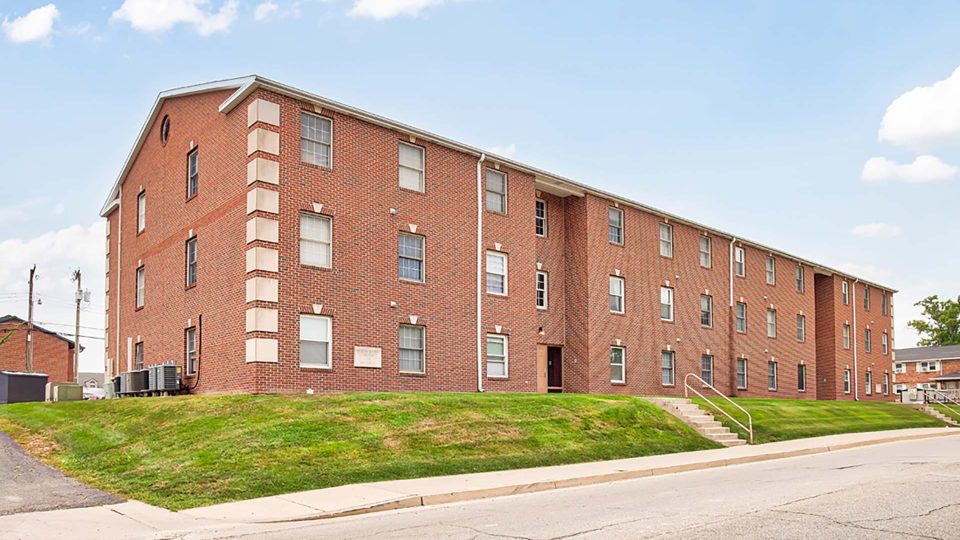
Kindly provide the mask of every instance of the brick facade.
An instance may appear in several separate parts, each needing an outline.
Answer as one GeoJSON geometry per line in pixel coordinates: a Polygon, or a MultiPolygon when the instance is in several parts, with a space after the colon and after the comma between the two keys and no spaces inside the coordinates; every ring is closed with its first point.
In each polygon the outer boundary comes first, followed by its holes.
{"type": "MultiPolygon", "coordinates": [[[[35,326],[33,333],[33,349],[32,372],[48,374],[48,382],[73,382],[73,356],[74,346],[72,341],[62,337],[53,332],[35,326]]],[[[0,317],[0,339],[12,333],[11,337],[0,347],[0,370],[9,371],[26,371],[26,346],[27,340],[26,323],[21,319],[10,316],[0,317]]]]}
{"type": "MultiPolygon", "coordinates": [[[[114,372],[126,371],[136,343],[143,342],[145,365],[167,361],[185,362],[184,329],[197,326],[200,371],[186,382],[198,392],[411,391],[475,391],[477,387],[477,175],[492,170],[507,175],[507,212],[482,211],[481,250],[506,254],[508,261],[507,295],[482,293],[481,346],[486,347],[485,333],[508,336],[508,377],[481,377],[487,391],[537,391],[546,346],[562,347],[562,391],[637,394],[682,394],[685,375],[700,374],[704,356],[713,357],[713,384],[722,392],[735,395],[843,399],[851,396],[836,390],[838,373],[853,360],[835,345],[837,323],[852,316],[842,308],[832,285],[845,278],[823,267],[496,156],[485,156],[462,145],[260,79],[200,92],[186,92],[159,100],[135,153],[103,213],[108,220],[107,356],[114,372]],[[328,368],[300,367],[300,315],[323,315],[332,319],[332,365],[328,368]],[[300,264],[300,221],[303,213],[328,217],[332,225],[332,267],[321,268],[300,264]],[[320,166],[301,161],[301,113],[328,118],[332,127],[332,165],[320,166]],[[399,328],[411,324],[425,328],[425,371],[419,375],[399,372],[399,328]],[[416,234],[424,239],[424,281],[401,280],[398,274],[399,234],[416,234]],[[424,192],[398,186],[398,153],[401,142],[422,147],[424,154],[424,192]],[[197,285],[185,288],[185,241],[198,238],[197,285]],[[186,200],[187,153],[199,148],[199,193],[186,200]],[[380,348],[380,368],[354,367],[354,347],[380,348]],[[624,279],[624,313],[610,312],[609,277],[624,279]],[[610,347],[624,348],[624,382],[610,382],[610,347]],[[623,245],[609,241],[608,209],[623,211],[623,245]],[[548,309],[536,309],[536,271],[548,274],[548,309]],[[547,203],[546,235],[534,234],[535,200],[547,203]],[[731,278],[730,256],[734,248],[744,249],[746,275],[731,278]],[[673,320],[661,320],[661,286],[673,290],[673,320]],[[674,353],[673,384],[662,384],[661,353],[674,353]],[[146,230],[137,234],[137,196],[147,193],[146,230]],[[146,279],[144,307],[136,308],[136,270],[142,265],[146,279]],[[660,255],[660,224],[672,231],[672,255],[660,255]],[[747,304],[746,332],[736,332],[735,303],[747,304]],[[747,360],[747,388],[737,388],[736,358],[747,360]],[[701,296],[712,298],[712,322],[701,325],[701,296]],[[700,238],[710,239],[710,263],[700,265],[700,238]],[[776,311],[776,334],[768,337],[767,310],[776,311]],[[767,258],[775,261],[776,283],[767,283],[767,258]],[[776,388],[767,387],[770,362],[776,363],[776,388]],[[164,142],[160,134],[163,117],[170,118],[169,138],[164,142]],[[806,391],[798,389],[799,365],[806,368],[806,391]],[[797,315],[805,317],[805,339],[797,336],[797,315]],[[802,268],[803,288],[796,283],[797,267],[802,268]]],[[[880,332],[891,332],[892,314],[880,316],[880,288],[874,286],[875,308],[859,314],[859,324],[872,326],[875,350],[858,355],[859,378],[890,371],[890,355],[880,355],[880,332]]]]}

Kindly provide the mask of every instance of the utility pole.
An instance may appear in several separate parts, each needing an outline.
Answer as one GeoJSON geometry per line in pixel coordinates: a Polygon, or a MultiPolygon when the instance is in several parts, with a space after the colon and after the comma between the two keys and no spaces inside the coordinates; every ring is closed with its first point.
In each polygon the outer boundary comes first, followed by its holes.
{"type": "Polygon", "coordinates": [[[73,374],[74,382],[79,384],[79,375],[78,371],[79,367],[80,341],[80,310],[82,301],[90,302],[90,295],[89,291],[84,292],[81,287],[81,271],[78,269],[73,272],[73,279],[77,284],[77,288],[75,294],[76,303],[75,326],[74,356],[73,359],[73,374]]]}
{"type": "Polygon", "coordinates": [[[33,323],[33,294],[35,277],[36,265],[33,265],[29,272],[28,317],[26,333],[26,372],[32,373],[33,345],[32,337],[33,323]]]}

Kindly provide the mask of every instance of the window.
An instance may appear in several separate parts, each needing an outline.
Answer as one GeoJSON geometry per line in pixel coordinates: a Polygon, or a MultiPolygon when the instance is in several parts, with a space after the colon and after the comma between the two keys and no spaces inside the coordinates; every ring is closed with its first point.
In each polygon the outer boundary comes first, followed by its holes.
{"type": "Polygon", "coordinates": [[[185,354],[186,374],[195,374],[197,370],[196,359],[197,361],[196,350],[196,327],[190,327],[185,330],[185,354]]]}
{"type": "Polygon", "coordinates": [[[144,367],[144,346],[143,342],[138,342],[135,344],[134,361],[134,370],[142,370],[144,367]]]}
{"type": "Polygon", "coordinates": [[[196,195],[198,191],[198,148],[195,148],[188,153],[188,170],[186,192],[187,199],[189,199],[196,195]]]}
{"type": "Polygon", "coordinates": [[[849,284],[847,281],[843,281],[841,287],[842,300],[844,305],[849,305],[849,284]]]}
{"type": "Polygon", "coordinates": [[[424,148],[403,142],[399,142],[399,186],[402,188],[423,192],[425,188],[424,183],[425,159],[425,153],[424,148]]]}
{"type": "Polygon", "coordinates": [[[145,231],[145,225],[146,199],[146,195],[145,191],[139,193],[137,200],[137,232],[139,233],[145,231]]]}
{"type": "Polygon", "coordinates": [[[411,373],[425,373],[425,336],[424,327],[411,325],[400,325],[399,330],[399,371],[411,373]]]}
{"type": "Polygon", "coordinates": [[[896,363],[894,364],[893,365],[894,373],[899,374],[907,373],[906,364],[902,363],[896,363]]]}
{"type": "Polygon", "coordinates": [[[741,302],[736,302],[736,311],[735,315],[736,321],[736,331],[739,333],[746,333],[747,329],[746,321],[747,315],[747,307],[745,303],[741,302]]]}
{"type": "Polygon", "coordinates": [[[805,316],[802,314],[797,314],[797,342],[805,342],[805,316]]]}
{"type": "Polygon", "coordinates": [[[768,256],[766,260],[766,283],[770,285],[775,285],[776,281],[776,261],[772,256],[768,256]]]}
{"type": "Polygon", "coordinates": [[[798,391],[802,392],[806,391],[806,364],[798,364],[797,368],[798,380],[798,391]]]}
{"type": "Polygon", "coordinates": [[[747,364],[747,359],[742,357],[738,357],[736,363],[736,369],[737,389],[747,389],[748,385],[747,364]]]}
{"type": "Polygon", "coordinates": [[[887,355],[889,351],[889,337],[886,331],[881,334],[881,351],[883,355],[887,355]]]}
{"type": "Polygon", "coordinates": [[[796,266],[796,291],[799,293],[803,293],[805,289],[805,272],[803,266],[796,266]]]}
{"type": "Polygon", "coordinates": [[[507,265],[507,255],[503,253],[488,251],[486,255],[486,278],[487,292],[492,294],[507,295],[507,274],[508,270],[507,265]]]}
{"type": "Polygon", "coordinates": [[[535,204],[535,232],[538,237],[547,237],[547,204],[545,200],[540,199],[536,199],[535,204]]]}
{"type": "Polygon", "coordinates": [[[714,357],[711,355],[702,355],[701,360],[701,379],[709,385],[713,386],[713,373],[714,357]]]}
{"type": "Polygon", "coordinates": [[[767,337],[772,338],[776,338],[777,331],[776,310],[772,309],[767,309],[767,337]]]}
{"type": "Polygon", "coordinates": [[[197,249],[197,238],[193,237],[186,242],[185,251],[185,272],[186,286],[190,287],[196,284],[197,280],[197,258],[198,254],[197,249]]]}
{"type": "Polygon", "coordinates": [[[844,323],[842,331],[842,341],[844,349],[850,349],[850,325],[844,323]]]}
{"type": "Polygon", "coordinates": [[[143,266],[140,266],[136,271],[136,286],[135,305],[137,309],[144,307],[145,301],[145,270],[143,266]]]}
{"type": "Polygon", "coordinates": [[[740,277],[745,277],[745,252],[744,248],[740,247],[736,247],[734,252],[735,256],[734,266],[735,270],[735,274],[740,277]]]}
{"type": "Polygon", "coordinates": [[[330,119],[305,112],[301,112],[301,140],[300,145],[302,161],[310,164],[327,167],[332,165],[332,123],[330,119]]]}
{"type": "Polygon", "coordinates": [[[615,244],[621,245],[624,243],[623,232],[623,212],[621,209],[610,207],[608,210],[608,228],[609,242],[615,244]]]}
{"type": "Polygon", "coordinates": [[[712,268],[712,241],[710,237],[704,236],[699,236],[699,258],[700,266],[706,268],[712,268]]]}
{"type": "Polygon", "coordinates": [[[168,115],[165,115],[162,120],[161,124],[160,135],[162,144],[165,145],[169,139],[170,125],[170,119],[168,115]]]}
{"type": "Polygon", "coordinates": [[[625,383],[625,352],[623,347],[611,347],[610,354],[610,380],[614,383],[625,383]]]}
{"type": "Polygon", "coordinates": [[[864,286],[864,300],[863,298],[864,305],[864,310],[869,311],[871,303],[870,298],[870,293],[871,291],[869,286],[864,286]]]}
{"type": "Polygon", "coordinates": [[[332,368],[332,359],[331,348],[332,344],[331,327],[332,321],[331,317],[312,315],[300,314],[300,367],[332,368]]]}
{"type": "Polygon", "coordinates": [[[674,291],[671,287],[661,287],[660,292],[660,298],[661,310],[660,314],[661,320],[668,321],[674,321],[673,299],[674,291]]]}
{"type": "Polygon", "coordinates": [[[865,330],[864,342],[865,352],[870,353],[872,350],[872,333],[871,329],[867,328],[865,330]]]}
{"type": "Polygon", "coordinates": [[[849,368],[844,370],[843,377],[843,390],[845,394],[850,394],[851,390],[851,372],[849,368]]]}
{"type": "Polygon", "coordinates": [[[673,230],[672,226],[666,223],[659,223],[659,243],[660,255],[664,257],[668,257],[672,258],[673,254],[673,230]]]}
{"type": "Polygon", "coordinates": [[[778,382],[777,377],[778,377],[777,370],[777,363],[773,361],[768,361],[768,390],[777,390],[777,386],[778,382]]]}
{"type": "Polygon", "coordinates": [[[613,276],[609,276],[609,308],[612,313],[624,313],[625,309],[624,300],[624,282],[623,278],[613,276]]]}
{"type": "Polygon", "coordinates": [[[494,377],[505,378],[508,374],[508,351],[507,336],[501,335],[487,334],[487,351],[486,355],[487,365],[487,373],[488,377],[494,377]]]}
{"type": "Polygon", "coordinates": [[[885,372],[884,372],[882,380],[882,389],[883,395],[888,395],[889,393],[889,373],[885,372]]]}
{"type": "Polygon", "coordinates": [[[536,307],[544,310],[548,308],[548,275],[546,272],[536,271],[536,307]]]}
{"type": "Polygon", "coordinates": [[[713,319],[713,307],[712,296],[706,295],[700,295],[700,324],[705,327],[712,327],[713,319]]]}
{"type": "Polygon", "coordinates": [[[938,371],[939,366],[937,361],[925,361],[917,363],[917,372],[923,373],[934,372],[938,371]]]}
{"type": "Polygon", "coordinates": [[[881,311],[884,316],[889,315],[889,297],[886,291],[881,291],[881,311]]]}
{"type": "Polygon", "coordinates": [[[398,262],[400,279],[420,282],[424,281],[424,237],[405,233],[401,233],[399,237],[399,253],[398,262]]]}
{"type": "Polygon", "coordinates": [[[670,386],[674,385],[675,378],[674,375],[674,367],[675,353],[672,351],[662,351],[661,358],[661,365],[662,385],[666,386],[670,386]]]}
{"type": "Polygon", "coordinates": [[[305,265],[326,268],[330,268],[332,264],[332,220],[328,217],[312,214],[302,213],[300,217],[300,264],[305,265]]]}
{"type": "Polygon", "coordinates": [[[872,395],[872,372],[868,370],[865,374],[865,391],[866,395],[872,395]]]}
{"type": "Polygon", "coordinates": [[[493,212],[504,214],[507,212],[507,178],[506,174],[490,169],[486,169],[486,209],[493,212]]]}

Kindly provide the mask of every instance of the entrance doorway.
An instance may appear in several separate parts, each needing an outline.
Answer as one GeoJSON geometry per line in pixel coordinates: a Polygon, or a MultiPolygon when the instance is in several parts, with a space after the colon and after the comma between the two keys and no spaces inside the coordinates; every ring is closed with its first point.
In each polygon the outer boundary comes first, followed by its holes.
{"type": "Polygon", "coordinates": [[[537,348],[537,391],[542,393],[549,392],[562,392],[563,387],[562,374],[562,347],[556,346],[549,346],[540,344],[537,348]]]}

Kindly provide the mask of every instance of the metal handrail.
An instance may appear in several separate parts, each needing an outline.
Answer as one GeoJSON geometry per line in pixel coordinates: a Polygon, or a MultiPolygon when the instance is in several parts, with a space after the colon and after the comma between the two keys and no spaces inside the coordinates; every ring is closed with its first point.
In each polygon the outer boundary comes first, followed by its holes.
{"type": "Polygon", "coordinates": [[[954,399],[947,394],[937,389],[931,389],[923,389],[924,395],[924,402],[928,404],[930,403],[928,393],[932,393],[940,397],[940,401],[936,401],[935,404],[940,404],[947,408],[947,409],[960,417],[960,411],[956,410],[947,403],[948,402],[960,407],[960,404],[954,399]]]}
{"type": "Polygon", "coordinates": [[[754,438],[752,423],[752,416],[748,411],[715,388],[700,377],[693,373],[688,373],[684,378],[685,397],[689,398],[689,392],[693,392],[712,407],[724,415],[749,434],[749,441],[752,445],[754,438]],[[748,424],[746,426],[731,415],[718,406],[692,386],[688,382],[691,377],[700,382],[702,386],[710,389],[746,415],[748,424]]]}

